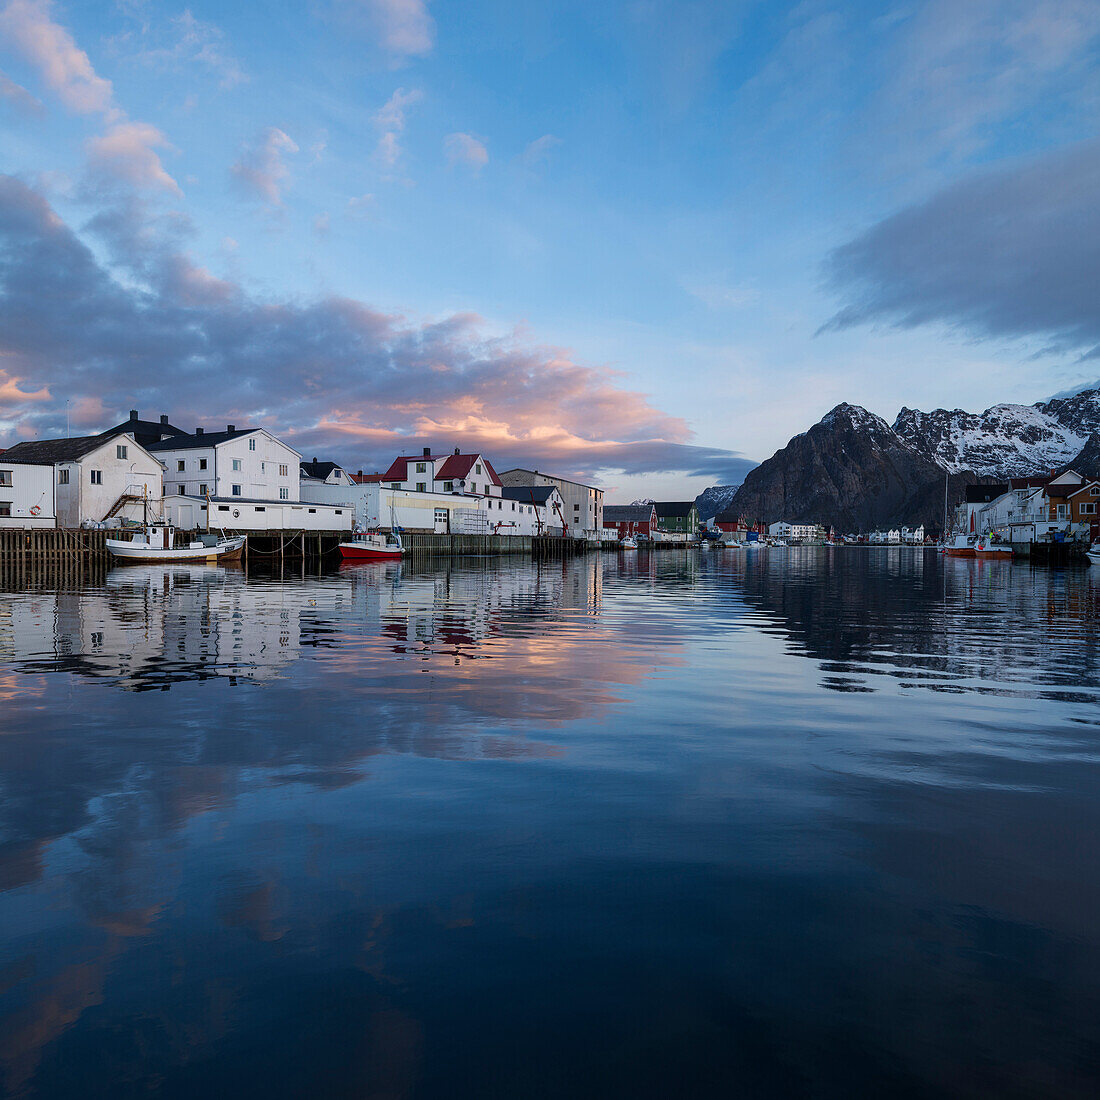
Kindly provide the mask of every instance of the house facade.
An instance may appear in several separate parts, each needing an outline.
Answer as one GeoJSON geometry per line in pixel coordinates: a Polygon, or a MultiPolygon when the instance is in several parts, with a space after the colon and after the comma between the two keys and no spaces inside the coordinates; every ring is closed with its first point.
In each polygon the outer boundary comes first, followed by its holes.
{"type": "Polygon", "coordinates": [[[352,531],[354,513],[350,507],[319,503],[232,497],[201,497],[169,493],[164,496],[164,515],[167,520],[183,531],[204,530],[208,525],[208,511],[209,507],[209,529],[233,534],[263,531],[352,531]]]}
{"type": "Polygon", "coordinates": [[[615,537],[620,539],[629,535],[651,537],[657,522],[656,510],[653,504],[645,505],[608,505],[603,508],[603,529],[614,533],[615,537]]]}
{"type": "Polygon", "coordinates": [[[505,486],[516,487],[532,485],[544,485],[556,487],[562,500],[568,536],[595,539],[599,539],[604,528],[604,494],[602,489],[537,471],[520,468],[514,468],[500,473],[500,479],[505,486]]]}
{"type": "Polygon", "coordinates": [[[146,500],[158,509],[163,492],[163,469],[158,459],[129,435],[107,433],[98,436],[18,443],[1,456],[6,464],[50,465],[53,469],[56,523],[57,527],[74,527],[122,518],[139,521],[144,518],[146,500]]]}
{"type": "Polygon", "coordinates": [[[503,486],[505,517],[499,534],[510,533],[537,536],[562,536],[565,529],[565,504],[556,486],[550,485],[526,486],[503,486]]]}
{"type": "Polygon", "coordinates": [[[681,502],[654,502],[656,517],[656,529],[659,533],[691,539],[696,536],[700,524],[698,510],[694,501],[685,501],[681,502]]]}
{"type": "Polygon", "coordinates": [[[53,465],[13,462],[4,463],[5,454],[0,452],[0,528],[52,528],[56,527],[55,480],[53,465]]]}
{"type": "Polygon", "coordinates": [[[297,503],[300,499],[300,454],[263,428],[238,428],[229,424],[224,432],[206,432],[202,427],[189,435],[176,435],[149,446],[150,452],[164,463],[163,482],[166,494],[199,498],[207,497],[297,503]]]}
{"type": "Polygon", "coordinates": [[[407,492],[437,492],[473,497],[500,498],[503,483],[490,462],[479,454],[463,454],[457,447],[452,454],[434,455],[429,448],[424,448],[422,454],[413,456],[398,456],[383,475],[380,483],[391,489],[407,492]]]}
{"type": "Polygon", "coordinates": [[[795,524],[785,521],[778,521],[768,525],[768,534],[773,537],[804,539],[811,539],[823,535],[823,531],[815,524],[795,524]]]}

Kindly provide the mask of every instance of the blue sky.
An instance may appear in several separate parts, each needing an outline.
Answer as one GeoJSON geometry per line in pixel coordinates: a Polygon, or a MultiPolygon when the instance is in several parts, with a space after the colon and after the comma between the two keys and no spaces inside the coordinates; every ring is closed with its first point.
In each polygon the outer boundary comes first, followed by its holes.
{"type": "Polygon", "coordinates": [[[1086,287],[1100,265],[1086,244],[1100,162],[1093,142],[1100,99],[1100,4],[1075,0],[970,0],[959,3],[447,3],[422,0],[324,0],[303,4],[12,3],[0,6],[0,256],[0,443],[59,431],[66,409],[80,431],[110,426],[132,405],[182,424],[263,421],[305,450],[369,469],[420,443],[479,447],[501,466],[521,462],[601,481],[615,498],[685,495],[738,476],[844,399],[892,419],[901,406],[982,408],[999,401],[1033,402],[1097,376],[1088,354],[1100,341],[1086,287]]]}

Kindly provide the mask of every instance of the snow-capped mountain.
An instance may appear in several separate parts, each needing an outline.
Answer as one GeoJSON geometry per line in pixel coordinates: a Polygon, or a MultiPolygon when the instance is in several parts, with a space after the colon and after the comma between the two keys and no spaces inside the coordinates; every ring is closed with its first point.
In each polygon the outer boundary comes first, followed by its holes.
{"type": "Polygon", "coordinates": [[[695,501],[699,516],[701,520],[707,521],[722,513],[733,499],[741,484],[728,484],[709,487],[699,494],[695,501]]]}

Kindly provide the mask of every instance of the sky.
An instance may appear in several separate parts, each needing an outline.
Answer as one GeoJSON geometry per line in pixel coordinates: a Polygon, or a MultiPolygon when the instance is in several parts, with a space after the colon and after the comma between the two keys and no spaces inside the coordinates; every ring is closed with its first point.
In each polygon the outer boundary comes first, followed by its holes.
{"type": "Polygon", "coordinates": [[[982,409],[1000,402],[1032,403],[1097,379],[1100,354],[1100,5],[1093,0],[948,0],[907,3],[560,1],[329,0],[245,4],[0,0],[0,444],[108,429],[134,408],[182,427],[263,424],[303,453],[371,471],[420,448],[481,450],[499,469],[521,464],[605,486],[609,500],[688,498],[708,485],[733,482],[843,400],[893,419],[900,407],[982,409]]]}

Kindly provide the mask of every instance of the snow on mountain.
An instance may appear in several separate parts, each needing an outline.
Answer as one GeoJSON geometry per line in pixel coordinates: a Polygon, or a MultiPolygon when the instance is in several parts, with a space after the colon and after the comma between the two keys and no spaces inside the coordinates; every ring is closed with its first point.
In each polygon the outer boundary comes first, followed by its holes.
{"type": "Polygon", "coordinates": [[[939,409],[929,413],[903,407],[893,427],[901,438],[951,472],[969,470],[984,476],[1010,476],[1042,473],[1069,461],[1081,450],[1090,433],[1078,431],[1047,411],[1044,405],[1028,406],[1001,403],[981,413],[939,409]]]}

